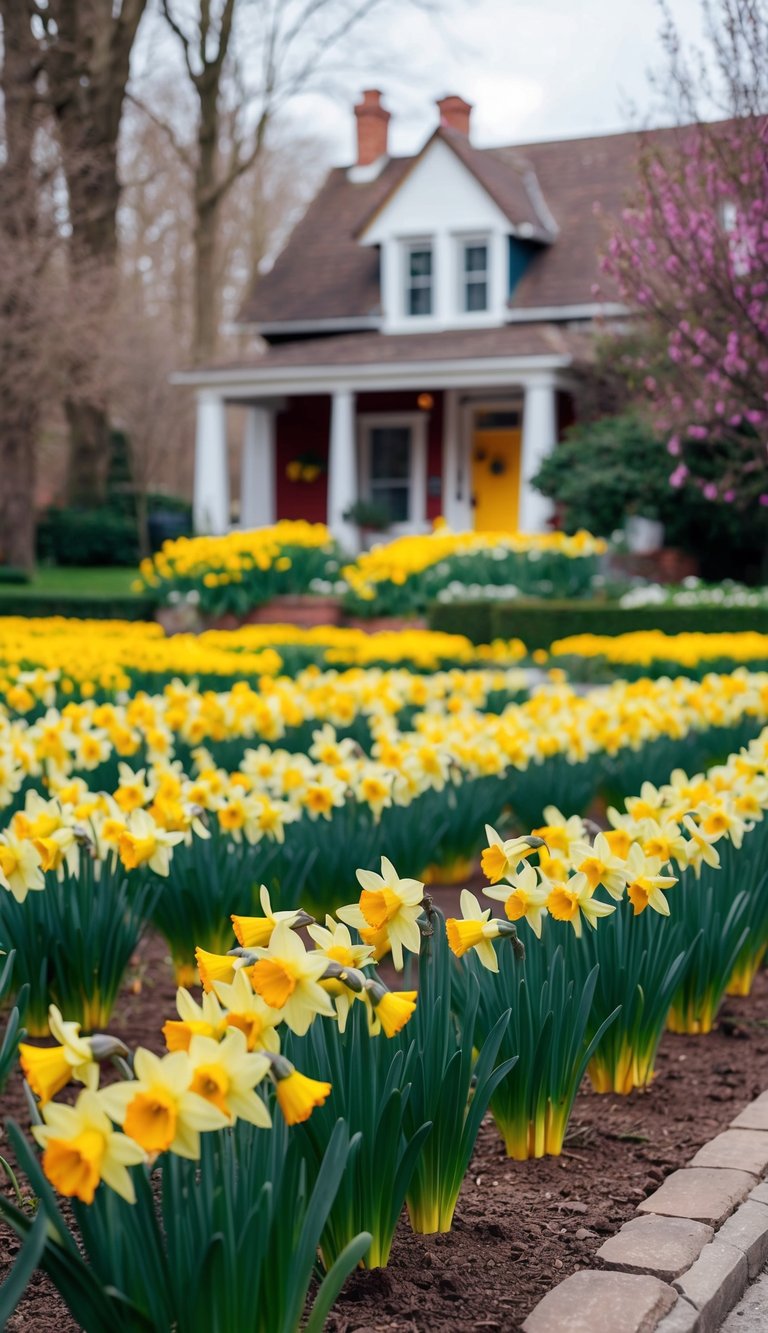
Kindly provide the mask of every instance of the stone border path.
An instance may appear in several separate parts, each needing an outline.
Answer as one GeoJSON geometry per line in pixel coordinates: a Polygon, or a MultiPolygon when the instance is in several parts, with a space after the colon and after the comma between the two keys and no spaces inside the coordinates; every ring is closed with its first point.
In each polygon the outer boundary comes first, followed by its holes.
{"type": "Polygon", "coordinates": [[[603,1267],[575,1272],[547,1293],[522,1324],[523,1333],[714,1333],[768,1261],[768,1184],[760,1181],[768,1166],[768,1095],[767,1091],[746,1107],[729,1126],[696,1152],[688,1166],[672,1173],[638,1208],[638,1214],[597,1250],[596,1259],[603,1267]]]}

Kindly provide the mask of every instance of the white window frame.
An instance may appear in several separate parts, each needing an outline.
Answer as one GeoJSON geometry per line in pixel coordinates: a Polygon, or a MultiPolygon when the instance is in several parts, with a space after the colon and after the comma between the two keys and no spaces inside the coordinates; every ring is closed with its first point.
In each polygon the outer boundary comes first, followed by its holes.
{"type": "Polygon", "coordinates": [[[493,297],[492,278],[493,259],[492,254],[493,247],[490,234],[462,234],[457,239],[457,276],[456,311],[461,318],[487,318],[492,308],[493,297]],[[486,265],[483,278],[486,290],[486,304],[482,309],[470,310],[466,305],[468,278],[466,266],[466,253],[468,248],[482,245],[486,250],[486,265]]]}
{"type": "Polygon", "coordinates": [[[406,522],[393,523],[388,531],[395,536],[428,531],[430,526],[426,513],[427,489],[427,434],[428,412],[417,411],[412,413],[362,413],[357,418],[360,492],[361,499],[371,500],[371,431],[377,428],[408,427],[411,432],[411,453],[408,498],[408,518],[406,522]]]}
{"type": "MultiPolygon", "coordinates": [[[[400,241],[401,259],[401,270],[400,297],[402,318],[410,324],[428,323],[434,321],[437,313],[438,292],[437,285],[437,248],[434,236],[427,235],[420,237],[412,237],[400,241]],[[429,279],[430,302],[431,306],[430,312],[425,314],[412,314],[409,307],[409,296],[412,289],[413,281],[410,271],[410,259],[412,252],[429,251],[431,256],[431,272],[429,279]]],[[[424,280],[416,279],[416,287],[424,288],[427,284],[424,280]]]]}

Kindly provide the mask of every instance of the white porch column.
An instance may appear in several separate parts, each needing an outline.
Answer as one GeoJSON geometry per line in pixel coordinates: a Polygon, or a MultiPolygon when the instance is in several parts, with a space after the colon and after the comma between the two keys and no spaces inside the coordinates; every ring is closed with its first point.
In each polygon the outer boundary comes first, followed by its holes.
{"type": "Polygon", "coordinates": [[[358,534],[356,525],[343,517],[344,513],[358,498],[354,394],[347,389],[337,389],[332,394],[330,428],[327,503],[329,529],[342,547],[351,552],[356,550],[358,534]]]}
{"type": "Polygon", "coordinates": [[[255,405],[247,407],[242,454],[240,496],[240,526],[245,529],[271,525],[275,520],[275,408],[255,405]]]}
{"type": "Polygon", "coordinates": [[[458,394],[455,389],[445,389],[443,401],[443,443],[442,498],[442,514],[449,526],[458,531],[464,527],[460,491],[460,483],[463,460],[460,453],[461,445],[458,394]]]}
{"type": "Polygon", "coordinates": [[[530,380],[525,386],[524,397],[522,435],[521,477],[519,514],[519,530],[527,534],[547,531],[547,520],[551,512],[551,503],[530,485],[531,478],[535,476],[544,458],[551,453],[557,441],[556,390],[554,377],[548,376],[530,380]]]}
{"type": "Polygon", "coordinates": [[[218,535],[229,531],[229,508],[230,504],[226,424],[226,403],[222,396],[211,390],[200,390],[197,396],[196,442],[193,509],[195,532],[218,535]]]}

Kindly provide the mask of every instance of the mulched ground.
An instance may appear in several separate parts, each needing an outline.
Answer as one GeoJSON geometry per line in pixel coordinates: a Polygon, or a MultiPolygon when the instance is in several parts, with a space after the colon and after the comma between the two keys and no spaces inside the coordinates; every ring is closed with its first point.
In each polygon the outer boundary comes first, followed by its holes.
{"type": "MultiPolygon", "coordinates": [[[[416,1238],[402,1221],[387,1270],[352,1276],[327,1325],[331,1333],[465,1333],[469,1330],[515,1330],[546,1290],[568,1274],[592,1264],[596,1248],[634,1213],[637,1203],[733,1118],[740,1108],[768,1086],[768,972],[762,972],[749,999],[728,999],[717,1031],[702,1039],[666,1035],[660,1054],[658,1076],[651,1090],[626,1097],[594,1095],[586,1085],[579,1094],[563,1156],[524,1163],[508,1161],[491,1121],[483,1126],[472,1165],[461,1195],[453,1231],[444,1237],[416,1238]]],[[[120,1001],[113,1029],[130,1042],[156,1046],[160,1023],[172,1012],[174,991],[161,942],[153,938],[120,1001]]],[[[7,1327],[8,1333],[77,1333],[77,1328],[45,1278],[37,1276],[7,1327]]],[[[0,1283],[19,1249],[14,1238],[0,1227],[0,1283]]],[[[25,1119],[16,1079],[2,1098],[2,1115],[25,1119]]],[[[0,1134],[0,1155],[8,1153],[0,1134]]]]}

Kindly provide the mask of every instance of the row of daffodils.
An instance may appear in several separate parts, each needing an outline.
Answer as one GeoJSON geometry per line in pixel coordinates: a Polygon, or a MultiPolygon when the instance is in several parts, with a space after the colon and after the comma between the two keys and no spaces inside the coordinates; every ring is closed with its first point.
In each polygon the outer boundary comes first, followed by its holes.
{"type": "Polygon", "coordinates": [[[599,793],[611,801],[638,789],[643,778],[663,779],[677,763],[701,765],[752,736],[768,718],[768,676],[746,674],[606,687],[580,695],[564,684],[544,685],[521,703],[515,702],[515,673],[440,673],[427,677],[401,672],[359,671],[343,677],[332,674],[213,693],[175,682],[159,695],[138,694],[125,704],[82,702],[16,716],[0,713],[0,804],[5,810],[0,846],[0,931],[0,942],[16,948],[15,978],[29,985],[28,1020],[33,1031],[43,1030],[51,1000],[89,1027],[107,1022],[129,960],[149,922],[166,938],[180,981],[187,980],[193,947],[222,950],[227,913],[251,914],[260,882],[268,884],[281,911],[303,902],[320,915],[338,903],[338,887],[386,846],[403,873],[433,881],[460,880],[479,849],[483,825],[514,816],[519,827],[537,827],[551,802],[571,813],[588,808],[599,793]]]}
{"type": "MultiPolygon", "coordinates": [[[[463,636],[425,630],[384,631],[371,634],[358,629],[326,626],[303,630],[289,625],[246,625],[237,630],[210,630],[205,633],[166,635],[160,624],[147,622],[83,621],[73,619],[4,617],[0,619],[0,698],[15,712],[27,714],[45,706],[85,700],[115,701],[142,690],[153,693],[179,677],[196,681],[199,689],[221,690],[240,680],[285,682],[290,676],[302,689],[316,672],[402,668],[412,674],[443,673],[452,668],[507,673],[517,668],[545,668],[557,678],[565,672],[577,679],[683,674],[698,678],[713,670],[730,671],[736,663],[762,668],[768,661],[768,636],[756,633],[668,635],[656,630],[606,637],[585,634],[555,641],[548,651],[537,650],[528,656],[521,639],[500,640],[488,645],[475,645],[463,636]]],[[[528,677],[520,669],[517,688],[524,688],[528,677]]]]}
{"type": "Polygon", "coordinates": [[[167,605],[186,603],[209,615],[242,614],[278,596],[317,593],[341,595],[348,610],[364,616],[420,614],[446,586],[456,583],[510,585],[529,595],[581,596],[590,590],[605,543],[583,531],[576,535],[452,532],[438,521],[432,533],[384,541],[349,564],[324,525],[284,520],[272,526],[249,531],[234,531],[222,537],[183,538],[165,543],[159,554],[142,562],[137,590],[151,594],[167,605]]]}
{"type": "MultiPolygon", "coordinates": [[[[44,1266],[87,1333],[104,1328],[210,1330],[226,1300],[228,1325],[273,1330],[319,1329],[351,1268],[385,1266],[403,1205],[414,1232],[448,1231],[482,1118],[489,1108],[512,1158],[560,1153],[575,1093],[586,1068],[599,1092],[649,1085],[662,1029],[709,1031],[725,990],[747,991],[768,944],[765,880],[768,738],[767,729],[724,763],[688,777],[681,769],[612,810],[602,833],[552,807],[531,835],[504,837],[488,826],[482,858],[487,908],[468,889],[461,892],[461,917],[443,921],[421,880],[401,876],[385,856],[379,872],[358,869],[359,898],[319,921],[300,907],[276,910],[262,886],[259,915],[232,914],[229,947],[219,954],[197,947],[201,998],[182,987],[162,1029],[165,1050],[128,1050],[107,1032],[88,1035],[68,1011],[50,1008],[51,1045],[20,1044],[21,1065],[32,1095],[34,1150],[16,1124],[8,1129],[13,1150],[39,1201],[36,1215],[0,1195],[0,1212],[24,1241],[20,1267],[44,1266]],[[398,975],[418,961],[418,989],[386,985],[376,966],[385,957],[398,975]],[[56,1100],[71,1082],[83,1086],[73,1102],[56,1100]],[[318,1255],[322,1281],[311,1284],[318,1255]]],[[[30,862],[12,900],[21,908],[44,897],[30,862]]],[[[134,836],[107,856],[91,892],[125,859],[134,836]]],[[[161,877],[175,851],[170,834],[154,865],[161,877]]]]}

